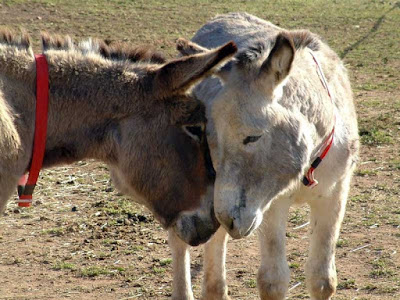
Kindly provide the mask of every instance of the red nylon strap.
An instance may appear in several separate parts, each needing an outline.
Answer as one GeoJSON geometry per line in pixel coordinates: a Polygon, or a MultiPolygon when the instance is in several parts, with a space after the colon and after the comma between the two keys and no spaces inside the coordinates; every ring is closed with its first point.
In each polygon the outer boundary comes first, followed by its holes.
{"type": "Polygon", "coordinates": [[[26,174],[22,176],[19,182],[18,191],[19,195],[18,206],[29,207],[32,201],[32,196],[42,165],[44,156],[46,141],[47,127],[48,111],[49,89],[48,66],[46,58],[44,55],[35,55],[36,65],[36,104],[35,127],[33,150],[30,169],[29,170],[29,176],[26,174]]]}
{"type": "MultiPolygon", "coordinates": [[[[333,143],[335,128],[335,123],[330,133],[326,139],[323,144],[323,148],[320,155],[314,160],[303,179],[303,184],[311,188],[317,186],[318,182],[314,177],[314,172],[315,170],[325,157],[329,151],[333,143]]],[[[311,51],[310,53],[315,63],[317,68],[317,72],[320,78],[322,84],[327,91],[329,97],[333,103],[333,97],[331,93],[326,79],[318,61],[311,51]]],[[[336,118],[334,116],[334,123],[336,122],[336,118]]]]}

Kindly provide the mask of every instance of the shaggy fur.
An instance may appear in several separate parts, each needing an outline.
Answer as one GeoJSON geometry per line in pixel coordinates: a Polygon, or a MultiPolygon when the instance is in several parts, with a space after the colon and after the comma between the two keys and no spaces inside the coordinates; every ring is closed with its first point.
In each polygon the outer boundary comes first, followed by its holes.
{"type": "MultiPolygon", "coordinates": [[[[306,283],[312,299],[329,300],[336,290],[335,247],[344,213],[353,169],[358,158],[358,135],[357,122],[350,85],[346,70],[337,55],[316,35],[304,30],[288,31],[244,12],[218,16],[203,26],[196,34],[191,42],[179,41],[179,48],[182,54],[203,53],[229,40],[235,40],[240,52],[217,74],[221,79],[207,79],[194,90],[195,95],[206,104],[207,115],[212,116],[208,127],[211,152],[217,172],[214,203],[216,215],[223,226],[206,246],[203,299],[228,299],[225,275],[226,230],[232,237],[241,238],[248,235],[260,225],[261,264],[258,274],[258,284],[261,300],[278,300],[285,299],[290,277],[285,252],[285,239],[286,223],[289,207],[295,203],[308,203],[311,208],[311,238],[309,256],[306,268],[306,283]],[[314,173],[320,184],[312,189],[302,185],[301,179],[317,155],[324,140],[331,131],[336,117],[334,144],[327,156],[314,173]],[[333,103],[322,83],[310,51],[317,58],[326,77],[333,96],[333,103]]],[[[191,272],[181,265],[180,272],[191,272]]],[[[182,283],[182,291],[188,285],[182,283]]]]}
{"type": "MultiPolygon", "coordinates": [[[[43,51],[49,64],[49,113],[44,168],[88,158],[98,159],[108,164],[118,187],[148,207],[165,227],[171,228],[187,243],[196,244],[206,241],[219,226],[214,217],[212,209],[212,192],[214,176],[206,139],[201,131],[194,137],[189,128],[205,128],[204,105],[186,93],[198,81],[211,74],[221,64],[236,52],[236,47],[232,42],[211,53],[196,55],[166,62],[156,53],[121,46],[109,46],[91,39],[75,44],[71,38],[43,34],[43,51]]],[[[27,35],[18,36],[3,30],[0,35],[0,209],[2,211],[15,188],[19,178],[28,168],[31,156],[34,130],[36,75],[34,58],[27,35]]]]}

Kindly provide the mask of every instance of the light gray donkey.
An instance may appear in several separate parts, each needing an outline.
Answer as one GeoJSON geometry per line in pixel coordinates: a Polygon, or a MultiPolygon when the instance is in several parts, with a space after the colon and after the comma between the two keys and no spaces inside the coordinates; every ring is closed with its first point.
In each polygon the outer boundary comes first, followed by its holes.
{"type": "MultiPolygon", "coordinates": [[[[208,131],[211,154],[217,174],[214,194],[214,207],[217,219],[223,226],[205,247],[205,273],[203,291],[203,299],[229,299],[225,279],[225,260],[227,232],[234,238],[246,237],[260,226],[259,240],[262,259],[258,274],[258,286],[261,299],[284,299],[288,289],[290,273],[285,254],[285,232],[289,207],[296,203],[308,203],[311,208],[311,238],[309,256],[306,266],[306,283],[312,299],[330,299],[335,292],[337,282],[335,266],[335,247],[344,213],[353,170],[358,157],[359,142],[356,116],[350,84],[345,67],[336,54],[316,35],[304,30],[288,31],[246,13],[233,13],[215,17],[198,31],[191,42],[183,40],[178,41],[178,49],[184,55],[208,51],[232,39],[238,45],[239,53],[217,73],[218,78],[205,79],[194,91],[195,95],[206,104],[208,115],[213,117],[209,121],[208,131]],[[314,172],[319,184],[312,188],[302,183],[305,174],[312,183],[311,165],[328,146],[333,137],[333,145],[314,172]],[[328,88],[324,86],[325,76],[328,88]]],[[[182,265],[181,272],[191,272],[182,265]]],[[[182,292],[190,295],[191,290],[182,292]]]]}
{"type": "MultiPolygon", "coordinates": [[[[108,47],[104,44],[88,41],[76,46],[71,39],[45,35],[42,39],[49,70],[49,111],[44,168],[92,157],[109,164],[117,186],[150,209],[176,240],[175,233],[185,242],[195,245],[206,241],[220,227],[213,214],[213,186],[215,177],[204,132],[206,122],[204,105],[189,95],[188,91],[200,80],[211,74],[222,63],[231,57],[237,50],[233,42],[213,51],[166,62],[158,56],[142,49],[137,51],[108,47]],[[128,58],[136,57],[138,62],[116,61],[110,58],[125,51],[128,58]]],[[[19,36],[4,30],[0,32],[0,213],[4,210],[8,200],[16,188],[19,177],[28,169],[32,152],[35,116],[36,68],[29,37],[25,35],[19,36]]]]}

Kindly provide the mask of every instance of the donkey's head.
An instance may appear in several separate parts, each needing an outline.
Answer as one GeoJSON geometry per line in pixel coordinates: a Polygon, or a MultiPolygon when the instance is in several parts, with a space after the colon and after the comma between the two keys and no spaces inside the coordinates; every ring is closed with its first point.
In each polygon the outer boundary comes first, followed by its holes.
{"type": "MultiPolygon", "coordinates": [[[[212,116],[216,132],[217,142],[209,144],[219,146],[215,149],[211,148],[212,157],[217,173],[215,186],[214,207],[217,218],[234,239],[249,235],[262,221],[263,212],[268,208],[272,200],[280,194],[288,191],[290,187],[299,182],[310,154],[307,145],[307,133],[305,135],[304,116],[291,105],[285,105],[288,100],[283,92],[283,87],[291,70],[297,46],[311,45],[314,39],[305,32],[282,32],[273,39],[254,43],[252,47],[240,52],[217,74],[225,83],[212,105],[212,116]]],[[[184,54],[207,51],[193,43],[181,40],[177,48],[184,54]]]]}
{"type": "Polygon", "coordinates": [[[205,134],[206,121],[204,104],[187,94],[194,84],[213,73],[215,69],[232,56],[236,51],[235,43],[229,43],[213,51],[180,58],[164,64],[152,64],[148,66],[147,74],[143,78],[142,86],[147,97],[141,101],[148,101],[148,106],[136,115],[121,122],[115,137],[117,146],[116,161],[112,168],[112,175],[117,186],[128,194],[132,195],[150,209],[166,229],[172,227],[181,239],[191,245],[197,245],[208,240],[219,226],[214,214],[213,202],[215,173],[211,160],[207,140],[205,134]]]}

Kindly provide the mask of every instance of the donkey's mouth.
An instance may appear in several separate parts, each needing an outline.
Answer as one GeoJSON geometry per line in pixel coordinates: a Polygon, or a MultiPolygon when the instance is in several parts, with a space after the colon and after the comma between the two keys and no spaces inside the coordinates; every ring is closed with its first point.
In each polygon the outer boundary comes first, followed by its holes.
{"type": "Polygon", "coordinates": [[[208,241],[211,237],[218,229],[220,225],[215,217],[213,212],[208,216],[204,216],[195,212],[191,214],[190,213],[184,214],[179,217],[173,226],[175,233],[186,243],[192,246],[197,246],[204,243],[208,241]]]}

